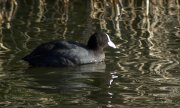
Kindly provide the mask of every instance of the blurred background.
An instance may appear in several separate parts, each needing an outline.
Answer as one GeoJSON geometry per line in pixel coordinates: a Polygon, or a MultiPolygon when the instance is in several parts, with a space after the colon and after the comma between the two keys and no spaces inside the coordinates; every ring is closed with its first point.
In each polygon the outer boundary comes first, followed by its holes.
{"type": "Polygon", "coordinates": [[[4,108],[29,107],[64,107],[69,108],[76,107],[80,108],[89,107],[147,107],[180,107],[180,31],[180,0],[0,0],[0,107],[4,108]],[[103,31],[109,34],[113,42],[117,45],[118,49],[105,49],[106,55],[106,59],[103,63],[84,65],[82,66],[63,68],[29,67],[27,63],[20,59],[31,52],[35,47],[44,42],[55,40],[68,40],[77,41],[82,43],[86,43],[90,35],[96,31],[103,31]]]}

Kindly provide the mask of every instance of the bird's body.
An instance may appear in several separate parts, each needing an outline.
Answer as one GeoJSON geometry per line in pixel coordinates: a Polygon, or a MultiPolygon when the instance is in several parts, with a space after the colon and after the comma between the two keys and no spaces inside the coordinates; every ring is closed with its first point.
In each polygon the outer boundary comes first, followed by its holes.
{"type": "MultiPolygon", "coordinates": [[[[23,60],[28,61],[30,65],[35,66],[70,66],[86,64],[91,63],[100,62],[104,61],[105,57],[105,55],[103,51],[103,48],[106,47],[107,42],[102,42],[105,40],[100,38],[102,38],[101,35],[106,35],[104,34],[101,33],[99,34],[94,35],[96,42],[94,43],[93,44],[94,38],[90,38],[90,39],[87,45],[81,44],[81,43],[66,41],[60,41],[58,40],[45,43],[44,43],[39,46],[31,53],[23,58],[23,60]],[[101,42],[97,44],[97,42],[99,41],[103,41],[101,42]],[[99,39],[97,40],[96,39],[97,35],[99,39]],[[95,45],[96,44],[98,45],[95,45]]],[[[104,39],[107,40],[109,39],[104,39]]],[[[104,36],[106,37],[108,36],[104,36]]]]}

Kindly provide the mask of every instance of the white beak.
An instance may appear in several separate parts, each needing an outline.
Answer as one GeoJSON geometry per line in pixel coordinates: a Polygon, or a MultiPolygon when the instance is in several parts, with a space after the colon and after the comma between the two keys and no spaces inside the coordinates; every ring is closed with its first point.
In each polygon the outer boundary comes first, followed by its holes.
{"type": "Polygon", "coordinates": [[[108,39],[108,45],[113,48],[117,48],[114,43],[110,40],[110,38],[108,34],[106,34],[108,39]]]}

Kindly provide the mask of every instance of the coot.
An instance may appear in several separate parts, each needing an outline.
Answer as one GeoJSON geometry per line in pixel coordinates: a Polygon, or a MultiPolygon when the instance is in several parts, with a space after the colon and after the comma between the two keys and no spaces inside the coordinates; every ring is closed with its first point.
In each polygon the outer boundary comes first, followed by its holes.
{"type": "Polygon", "coordinates": [[[35,66],[71,66],[84,64],[100,62],[104,61],[105,57],[105,55],[103,51],[103,49],[109,45],[111,47],[116,48],[115,44],[111,41],[109,35],[103,32],[95,32],[89,39],[87,45],[81,44],[81,43],[66,41],[60,41],[58,40],[45,43],[44,43],[39,46],[28,55],[23,58],[23,60],[28,61],[30,65],[35,66]]]}

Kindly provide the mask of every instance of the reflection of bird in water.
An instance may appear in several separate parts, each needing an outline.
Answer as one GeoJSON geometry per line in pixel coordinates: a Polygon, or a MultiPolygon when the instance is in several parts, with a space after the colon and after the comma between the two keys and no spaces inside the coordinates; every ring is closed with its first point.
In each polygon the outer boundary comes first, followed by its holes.
{"type": "Polygon", "coordinates": [[[84,90],[84,89],[88,90],[94,89],[99,87],[96,86],[100,83],[99,81],[103,79],[104,80],[104,74],[106,66],[104,62],[100,63],[94,64],[83,65],[75,67],[56,68],[46,68],[40,67],[32,68],[28,68],[26,71],[28,81],[34,82],[34,85],[29,85],[28,88],[33,89],[44,92],[61,92],[63,91],[71,94],[71,91],[77,90],[78,91],[84,90]]]}

